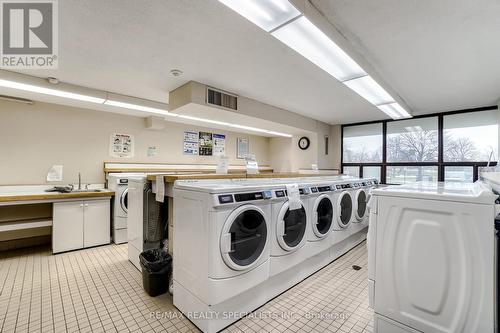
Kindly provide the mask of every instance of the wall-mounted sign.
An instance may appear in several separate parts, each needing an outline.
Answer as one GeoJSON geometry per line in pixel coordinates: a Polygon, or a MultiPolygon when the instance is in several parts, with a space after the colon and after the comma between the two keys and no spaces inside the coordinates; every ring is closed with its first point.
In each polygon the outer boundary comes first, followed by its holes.
{"type": "Polygon", "coordinates": [[[158,152],[159,150],[157,146],[148,146],[147,152],[147,156],[149,157],[153,157],[158,155],[158,152]]]}
{"type": "Polygon", "coordinates": [[[237,138],[237,158],[243,159],[244,158],[248,155],[249,151],[249,139],[247,138],[237,138]]]}
{"type": "Polygon", "coordinates": [[[134,156],[134,138],[132,135],[126,134],[112,133],[110,140],[110,155],[113,157],[126,158],[130,158],[134,156]]]}
{"type": "Polygon", "coordinates": [[[225,154],[225,135],[221,134],[213,134],[213,155],[216,156],[224,156],[225,154]]]}
{"type": "Polygon", "coordinates": [[[199,155],[202,156],[212,156],[213,154],[213,138],[212,133],[204,132],[199,132],[199,155]]]}
{"type": "Polygon", "coordinates": [[[199,137],[199,132],[185,131],[184,134],[183,147],[183,151],[184,155],[198,155],[199,137]]]}

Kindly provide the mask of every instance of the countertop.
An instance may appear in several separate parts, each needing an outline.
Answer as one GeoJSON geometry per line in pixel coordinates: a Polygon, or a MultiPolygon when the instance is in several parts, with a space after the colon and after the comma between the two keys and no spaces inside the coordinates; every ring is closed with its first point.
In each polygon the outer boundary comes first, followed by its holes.
{"type": "Polygon", "coordinates": [[[94,192],[75,192],[69,193],[49,192],[45,192],[45,190],[51,187],[42,185],[43,186],[0,186],[0,202],[36,201],[41,200],[56,200],[88,198],[110,197],[114,195],[114,192],[106,189],[100,189],[94,192]]]}
{"type": "MultiPolygon", "coordinates": [[[[188,174],[166,175],[155,175],[148,176],[148,180],[155,181],[157,176],[163,176],[165,183],[173,183],[178,180],[193,180],[216,179],[231,179],[254,178],[294,178],[313,177],[317,177],[328,176],[324,174],[320,174],[294,173],[271,173],[263,172],[265,173],[254,174],[240,173],[218,174],[188,174]]],[[[333,176],[338,174],[332,174],[333,176]]]]}

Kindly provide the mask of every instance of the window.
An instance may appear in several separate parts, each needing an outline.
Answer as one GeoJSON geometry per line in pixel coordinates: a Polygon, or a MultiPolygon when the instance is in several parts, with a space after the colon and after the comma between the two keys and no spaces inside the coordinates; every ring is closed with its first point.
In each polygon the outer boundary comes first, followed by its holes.
{"type": "Polygon", "coordinates": [[[325,146],[325,155],[328,155],[329,153],[329,136],[325,136],[324,138],[325,146]]]}
{"type": "Polygon", "coordinates": [[[344,127],[343,132],[343,160],[348,163],[357,162],[382,162],[382,141],[383,143],[382,126],[381,122],[374,124],[344,127]]]}
{"type": "Polygon", "coordinates": [[[387,162],[437,162],[438,158],[438,121],[437,117],[430,118],[414,119],[387,123],[387,162]]]}
{"type": "Polygon", "coordinates": [[[363,178],[374,178],[378,180],[380,183],[381,179],[381,167],[379,166],[364,166],[363,169],[363,178]]]}
{"type": "Polygon", "coordinates": [[[498,159],[498,127],[499,115],[497,110],[491,110],[472,113],[457,114],[444,116],[444,129],[443,133],[444,149],[444,162],[450,162],[479,161],[488,161],[491,153],[493,161],[498,159]]]}
{"type": "Polygon", "coordinates": [[[387,179],[386,183],[391,184],[402,184],[411,183],[419,181],[436,182],[438,179],[438,166],[387,166],[387,179]]]}
{"type": "Polygon", "coordinates": [[[377,178],[382,184],[402,184],[420,181],[434,182],[438,181],[459,182],[475,182],[489,161],[491,167],[496,166],[499,159],[499,131],[500,113],[497,106],[468,110],[463,110],[445,113],[417,116],[411,119],[397,120],[388,120],[359,124],[342,125],[343,140],[342,155],[342,167],[345,174],[367,178],[377,178]]]}
{"type": "Polygon", "coordinates": [[[354,177],[359,177],[359,169],[361,169],[357,166],[345,166],[343,169],[343,174],[348,175],[354,177]]]}
{"type": "Polygon", "coordinates": [[[474,178],[473,177],[473,167],[471,166],[446,166],[445,169],[445,181],[462,182],[467,182],[472,183],[474,178]]]}

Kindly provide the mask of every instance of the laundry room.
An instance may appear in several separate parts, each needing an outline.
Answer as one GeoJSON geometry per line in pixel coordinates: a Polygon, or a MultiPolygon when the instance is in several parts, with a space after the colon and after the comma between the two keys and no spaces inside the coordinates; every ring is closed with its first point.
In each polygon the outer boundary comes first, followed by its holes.
{"type": "Polygon", "coordinates": [[[287,332],[390,333],[499,332],[498,239],[500,232],[500,38],[500,2],[492,0],[465,1],[225,0],[25,0],[0,0],[0,309],[0,332],[287,332]]]}

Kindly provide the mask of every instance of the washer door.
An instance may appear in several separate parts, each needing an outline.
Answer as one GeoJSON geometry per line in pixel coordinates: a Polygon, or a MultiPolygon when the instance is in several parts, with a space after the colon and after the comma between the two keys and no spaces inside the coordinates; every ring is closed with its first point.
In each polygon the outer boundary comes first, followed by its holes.
{"type": "Polygon", "coordinates": [[[122,193],[120,197],[120,206],[124,213],[127,214],[128,212],[128,188],[126,188],[122,193]]]}
{"type": "Polygon", "coordinates": [[[347,227],[350,223],[352,215],[353,209],[353,204],[351,196],[348,192],[344,191],[340,195],[338,199],[337,206],[337,220],[339,227],[343,228],[347,227]]]}
{"type": "Polygon", "coordinates": [[[355,197],[355,201],[356,207],[355,212],[355,216],[358,221],[360,221],[366,216],[367,212],[367,206],[368,198],[369,198],[365,190],[361,189],[356,192],[355,197]]]}
{"type": "Polygon", "coordinates": [[[315,235],[319,238],[323,238],[327,236],[332,226],[334,212],[333,211],[333,205],[331,200],[329,196],[325,194],[321,194],[315,201],[313,208],[313,214],[312,229],[315,235]]]}
{"type": "Polygon", "coordinates": [[[258,207],[253,205],[245,205],[239,207],[232,212],[227,219],[223,227],[220,242],[220,248],[222,257],[227,266],[235,270],[247,270],[252,268],[259,264],[259,260],[265,247],[267,239],[268,227],[264,212],[258,207]]]}
{"type": "Polygon", "coordinates": [[[307,226],[307,218],[305,209],[302,203],[301,209],[291,210],[289,208],[289,203],[285,201],[278,215],[276,226],[276,234],[277,240],[282,249],[286,251],[294,251],[301,247],[306,242],[305,234],[307,226]]]}

